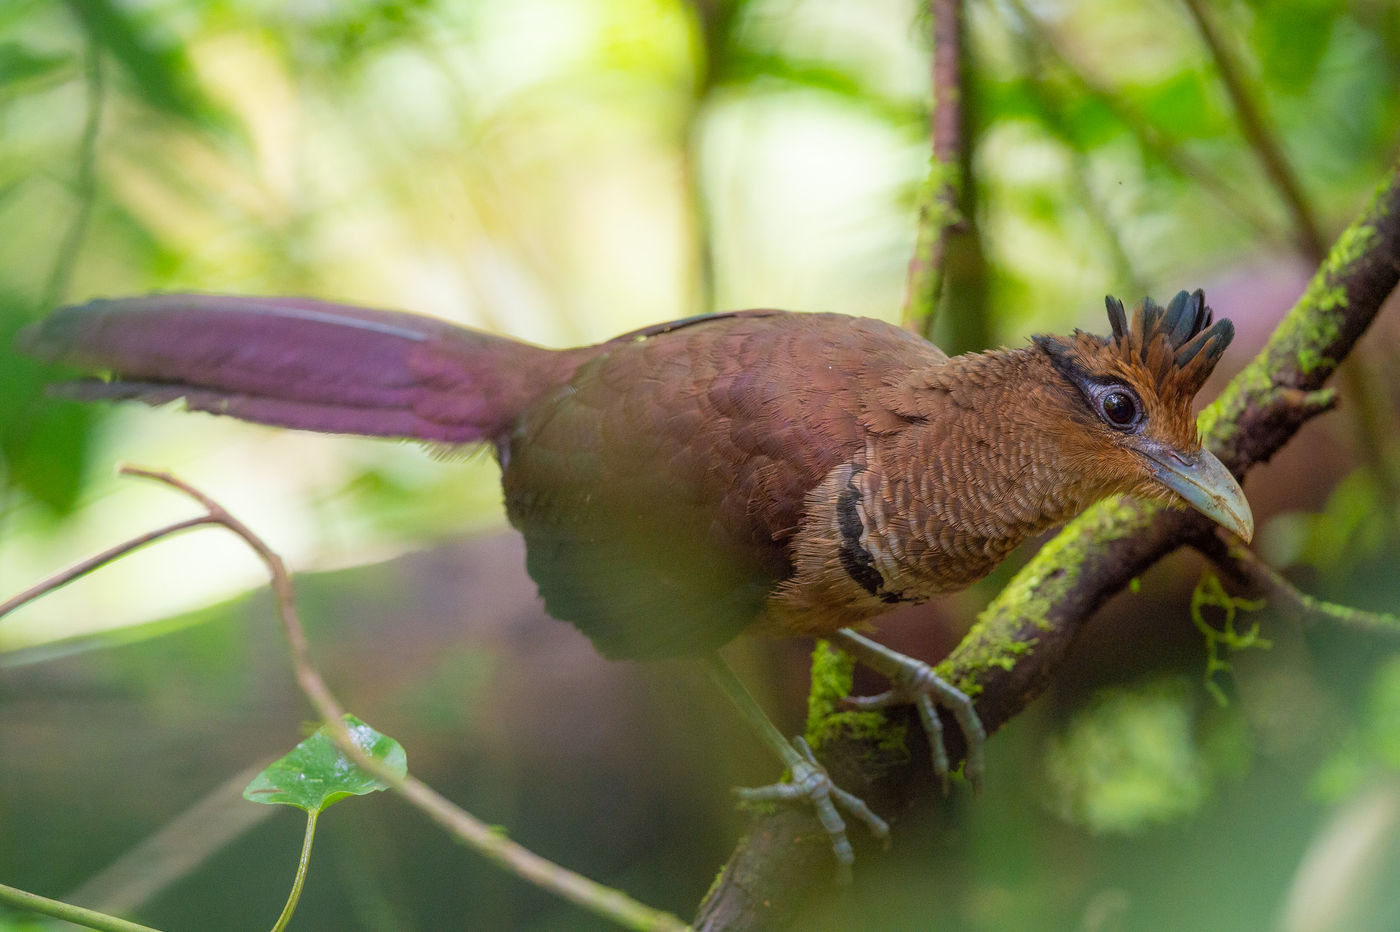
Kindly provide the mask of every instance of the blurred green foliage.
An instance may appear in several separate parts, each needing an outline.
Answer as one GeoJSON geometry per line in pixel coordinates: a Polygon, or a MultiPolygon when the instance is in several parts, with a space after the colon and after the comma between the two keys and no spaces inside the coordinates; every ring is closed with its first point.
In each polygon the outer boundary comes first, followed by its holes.
{"type": "Polygon", "coordinates": [[[1368,685],[1365,697],[1364,713],[1356,727],[1348,730],[1335,753],[1318,771],[1316,785],[1318,792],[1331,802],[1342,801],[1382,781],[1393,780],[1400,771],[1400,657],[1391,657],[1377,670],[1368,685]]]}
{"type": "Polygon", "coordinates": [[[1216,774],[1197,737],[1196,711],[1200,698],[1193,685],[1177,680],[1136,683],[1132,689],[1105,690],[1048,743],[1046,757],[1047,791],[1054,811],[1096,833],[1138,833],[1155,824],[1177,821],[1196,813],[1210,796],[1216,774]]]}
{"type": "MultiPolygon", "coordinates": [[[[363,563],[501,522],[493,465],[484,458],[436,460],[394,443],[296,446],[255,429],[66,404],[44,396],[45,372],[9,350],[15,331],[56,303],[156,289],[296,293],[425,311],[549,344],[574,343],[714,307],[771,305],[897,318],[928,157],[926,15],[914,0],[359,0],[355,2],[9,0],[0,16],[0,597],[114,540],[112,461],[156,457],[198,482],[247,483],[246,501],[300,565],[363,563]]],[[[1148,577],[1089,639],[1059,691],[996,738],[986,800],[905,820],[896,857],[863,877],[863,891],[824,921],[944,928],[1256,928],[1277,925],[1296,868],[1334,807],[1395,776],[1396,663],[1375,637],[1308,631],[1269,608],[1258,619],[1277,649],[1235,655],[1224,709],[1201,700],[1208,651],[1190,624],[1188,566],[1148,577]]],[[[1235,360],[1259,342],[1308,266],[1183,7],[1090,0],[1073,4],[967,4],[976,280],[985,319],[939,321],[945,341],[1019,342],[1033,330],[1100,328],[1102,295],[1205,286],[1241,330],[1235,360]]],[[[121,609],[139,621],[152,590],[203,584],[230,571],[218,563],[120,587],[124,566],[79,585],[98,594],[85,610],[0,628],[0,646],[27,646],[0,675],[0,872],[54,895],[84,879],[251,756],[277,747],[253,734],[233,743],[208,724],[300,712],[276,646],[248,638],[245,601],[84,641],[121,609]],[[120,764],[100,774],[56,740],[36,759],[45,732],[79,734],[120,764]],[[99,812],[93,781],[136,802],[99,812]],[[174,776],[139,769],[162,755],[178,761],[174,776]]],[[[567,683],[582,714],[599,674],[553,654],[569,632],[535,642],[446,640],[417,655],[424,631],[396,622],[409,602],[463,630],[492,594],[399,580],[390,570],[332,576],[306,600],[314,635],[357,657],[401,650],[405,685],[364,694],[399,708],[446,760],[436,776],[546,852],[676,910],[694,904],[736,825],[682,794],[720,798],[725,781],[764,779],[766,771],[716,774],[713,754],[653,734],[624,754],[575,722],[554,733],[512,718],[498,729],[537,737],[504,755],[481,699],[508,679],[501,657],[529,649],[539,683],[567,683]],[[456,727],[496,755],[455,752],[456,727]],[[673,795],[626,781],[648,771],[673,795]],[[543,754],[555,746],[587,764],[576,768],[543,754]]],[[[1400,7],[1388,0],[1235,0],[1209,5],[1328,234],[1354,214],[1400,145],[1400,7]]],[[[1263,554],[1322,598],[1396,610],[1396,331],[1382,323],[1365,348],[1367,418],[1336,415],[1251,482],[1263,554]]],[[[436,836],[368,811],[321,840],[337,870],[319,889],[313,872],[301,913],[315,927],[434,928],[466,898],[491,927],[582,929],[577,913],[508,888],[436,836]]],[[[288,839],[261,835],[238,844],[146,908],[165,923],[236,928],[248,899],[275,898],[288,839]]],[[[1382,929],[1398,910],[1384,895],[1335,916],[1334,928],[1382,929]]],[[[138,530],[154,520],[136,503],[123,508],[138,530]]],[[[676,699],[669,680],[637,705],[676,699]]],[[[951,603],[970,613],[985,592],[951,603]]]]}
{"type": "MultiPolygon", "coordinates": [[[[87,460],[96,412],[45,397],[44,384],[53,373],[32,360],[8,353],[0,373],[0,474],[7,488],[29,497],[57,516],[73,509],[82,486],[83,469],[87,460]]],[[[13,296],[0,291],[0,345],[11,346],[19,325],[29,319],[29,308],[13,296]]]]}

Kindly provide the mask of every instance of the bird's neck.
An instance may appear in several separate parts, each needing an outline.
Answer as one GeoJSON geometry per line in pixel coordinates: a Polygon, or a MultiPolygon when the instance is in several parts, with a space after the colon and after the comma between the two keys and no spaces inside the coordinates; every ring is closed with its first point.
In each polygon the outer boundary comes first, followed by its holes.
{"type": "Polygon", "coordinates": [[[923,566],[935,575],[937,589],[957,589],[983,576],[1024,540],[1076,515],[1102,494],[1079,479],[1072,437],[1067,437],[1062,380],[1039,349],[1031,347],[951,358],[927,384],[938,428],[910,431],[903,442],[914,447],[900,451],[885,464],[893,467],[892,491],[904,501],[923,566]]]}

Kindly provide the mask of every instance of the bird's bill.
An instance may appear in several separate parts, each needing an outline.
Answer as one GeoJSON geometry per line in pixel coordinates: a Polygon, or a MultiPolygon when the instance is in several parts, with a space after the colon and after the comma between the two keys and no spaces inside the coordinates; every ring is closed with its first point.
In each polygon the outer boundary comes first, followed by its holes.
{"type": "Polygon", "coordinates": [[[1153,446],[1143,450],[1149,469],[1161,483],[1179,495],[1196,510],[1247,542],[1251,540],[1254,529],[1253,515],[1242,489],[1232,474],[1216,456],[1204,449],[1190,455],[1170,448],[1153,446]]]}

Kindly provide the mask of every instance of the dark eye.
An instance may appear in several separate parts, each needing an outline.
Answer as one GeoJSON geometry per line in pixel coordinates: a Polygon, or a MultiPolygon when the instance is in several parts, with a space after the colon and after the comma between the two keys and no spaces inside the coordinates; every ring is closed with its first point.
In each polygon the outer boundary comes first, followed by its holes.
{"type": "Polygon", "coordinates": [[[1138,418],[1138,403],[1133,396],[1123,391],[1111,391],[1101,397],[1100,406],[1105,418],[1112,427],[1125,428],[1132,426],[1138,418]]]}

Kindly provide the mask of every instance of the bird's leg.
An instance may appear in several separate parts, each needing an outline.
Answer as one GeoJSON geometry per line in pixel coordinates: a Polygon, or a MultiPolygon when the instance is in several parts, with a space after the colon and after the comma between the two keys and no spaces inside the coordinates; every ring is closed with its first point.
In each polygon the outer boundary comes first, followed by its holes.
{"type": "Polygon", "coordinates": [[[963,773],[975,790],[980,793],[986,732],[969,697],[936,675],[930,666],[847,629],[841,629],[828,640],[850,653],[856,660],[886,677],[891,682],[891,690],[875,696],[848,699],[849,707],[868,710],[883,708],[891,704],[914,704],[930,743],[933,767],[947,793],[950,766],[937,707],[942,706],[951,712],[964,733],[967,748],[963,773]]]}
{"type": "Polygon", "coordinates": [[[706,672],[768,747],[779,757],[790,772],[790,781],[757,788],[737,788],[736,792],[742,800],[750,802],[803,802],[811,806],[829,837],[838,865],[840,880],[849,880],[854,856],[838,807],[863,822],[882,843],[888,840],[889,826],[858,797],[837,787],[801,736],[790,742],[770,720],[725,660],[717,654],[712,654],[705,661],[706,672]]]}

